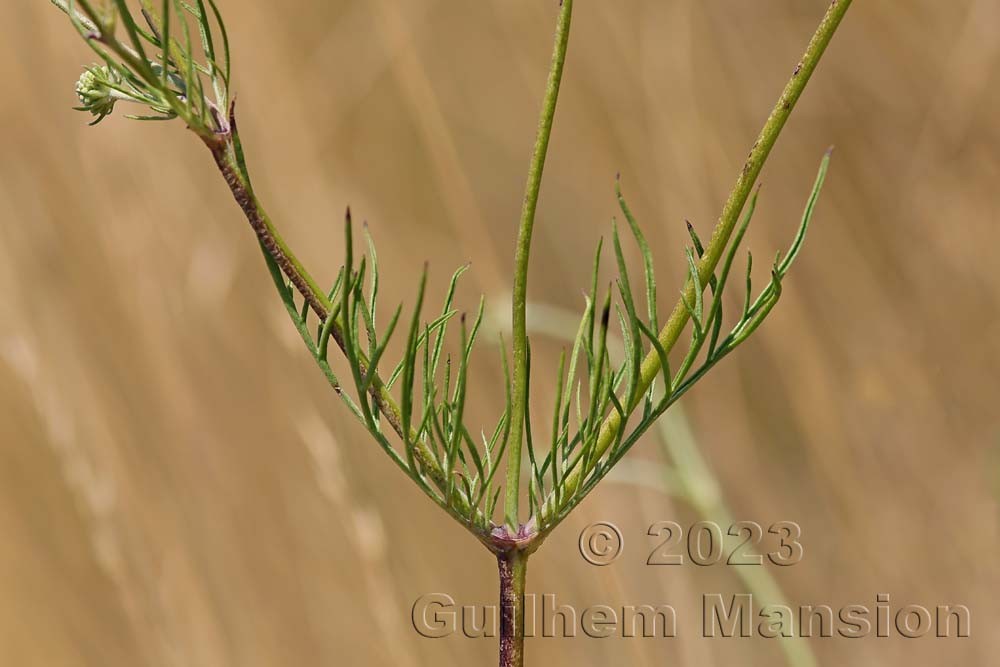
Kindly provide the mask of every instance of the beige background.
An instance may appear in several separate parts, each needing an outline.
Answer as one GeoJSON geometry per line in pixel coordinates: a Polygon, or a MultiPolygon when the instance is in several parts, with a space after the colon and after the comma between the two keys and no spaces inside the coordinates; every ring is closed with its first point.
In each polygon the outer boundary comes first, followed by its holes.
{"type": "MultiPolygon", "coordinates": [[[[495,596],[495,568],[488,554],[421,497],[354,425],[301,348],[271,288],[253,239],[203,148],[177,124],[136,124],[116,117],[91,130],[73,107],[73,82],[90,55],[47,1],[7,3],[0,53],[0,638],[0,664],[24,666],[480,665],[496,660],[492,640],[420,640],[409,626],[409,608],[420,594],[446,591],[465,603],[490,603],[495,596]]],[[[774,573],[794,604],[875,604],[875,593],[890,593],[895,604],[967,603],[974,615],[971,639],[821,639],[811,644],[823,665],[990,665],[997,650],[997,514],[1000,366],[999,163],[1000,5],[989,0],[858,0],[764,173],[765,191],[748,243],[762,259],[789,241],[823,149],[836,143],[836,161],[811,235],[773,319],[685,400],[695,432],[737,518],[801,522],[807,551],[802,564],[774,573]]],[[[473,261],[460,301],[471,310],[481,292],[502,309],[508,289],[515,227],[556,12],[553,1],[222,0],[233,39],[242,128],[259,193],[314,273],[329,281],[341,260],[340,214],[347,202],[371,224],[382,254],[385,304],[412,297],[414,276],[429,258],[435,295],[457,264],[473,261]]],[[[657,253],[664,309],[683,270],[684,218],[707,233],[760,125],[824,9],[823,0],[581,0],[539,217],[530,288],[536,301],[578,309],[592,249],[616,212],[612,184],[618,170],[657,253]]],[[[644,529],[661,518],[689,524],[700,517],[661,493],[627,484],[605,484],[532,560],[529,588],[581,606],[671,602],[682,617],[676,640],[537,640],[529,642],[531,665],[776,665],[783,656],[773,641],[699,639],[697,600],[701,592],[741,592],[732,568],[651,568],[642,564],[654,544],[644,529]],[[626,553],[613,567],[593,569],[575,551],[580,528],[595,520],[615,521],[626,535],[626,553]]],[[[486,418],[498,396],[497,352],[487,343],[475,370],[473,416],[486,418]]],[[[538,412],[549,407],[556,343],[537,344],[538,412]]],[[[634,461],[663,460],[655,437],[631,454],[634,461]]]]}

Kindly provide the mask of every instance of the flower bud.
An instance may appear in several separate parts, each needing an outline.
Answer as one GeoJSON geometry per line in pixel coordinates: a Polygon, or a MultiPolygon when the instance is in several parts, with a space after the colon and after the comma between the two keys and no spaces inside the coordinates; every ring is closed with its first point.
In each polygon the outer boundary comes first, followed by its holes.
{"type": "Polygon", "coordinates": [[[93,115],[98,117],[96,123],[112,113],[116,102],[124,97],[110,86],[112,76],[107,67],[94,67],[83,71],[76,85],[76,93],[82,104],[78,109],[84,111],[88,111],[93,115]]]}

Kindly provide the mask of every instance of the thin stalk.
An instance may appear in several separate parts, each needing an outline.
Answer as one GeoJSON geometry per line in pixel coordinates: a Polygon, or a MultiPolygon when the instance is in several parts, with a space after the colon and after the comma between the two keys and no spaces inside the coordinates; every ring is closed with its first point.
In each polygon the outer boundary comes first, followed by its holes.
{"type": "Polygon", "coordinates": [[[498,555],[498,564],[500,580],[501,623],[500,638],[499,667],[522,667],[524,660],[524,602],[528,554],[516,548],[508,552],[498,555]]]}
{"type": "MultiPolygon", "coordinates": [[[[728,244],[736,224],[769,155],[830,42],[853,0],[833,0],[764,126],[733,188],[698,266],[701,288],[707,286],[728,244]]],[[[695,303],[695,284],[689,279],[681,297],[657,338],[662,347],[668,354],[680,337],[689,320],[689,312],[683,303],[695,303]]],[[[602,424],[596,445],[595,460],[606,452],[623,426],[621,416],[613,410],[602,424]]],[[[636,400],[643,395],[660,372],[660,357],[656,350],[651,350],[641,365],[639,390],[635,392],[636,400]]],[[[583,471],[577,466],[566,474],[563,497],[571,498],[581,482],[583,471]]],[[[550,494],[541,510],[542,523],[559,511],[554,495],[550,494]]]]}
{"type": "Polygon", "coordinates": [[[514,380],[513,402],[511,417],[511,449],[508,457],[505,510],[506,524],[515,531],[519,524],[519,495],[522,443],[528,396],[527,391],[528,363],[526,321],[527,278],[532,234],[547,153],[557,105],[569,40],[574,0],[563,0],[556,31],[552,62],[541,112],[539,126],[528,175],[516,249],[513,294],[512,321],[514,380]]]}

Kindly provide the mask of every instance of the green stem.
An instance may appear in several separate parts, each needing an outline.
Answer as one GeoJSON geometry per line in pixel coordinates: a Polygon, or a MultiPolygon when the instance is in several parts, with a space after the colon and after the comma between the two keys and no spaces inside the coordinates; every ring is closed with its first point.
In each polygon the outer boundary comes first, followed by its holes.
{"type": "Polygon", "coordinates": [[[511,449],[508,457],[505,512],[507,525],[512,529],[518,528],[520,471],[522,455],[522,442],[526,415],[528,374],[526,319],[527,276],[532,234],[545,163],[555,115],[568,46],[574,0],[563,0],[556,31],[554,51],[533,154],[529,170],[516,250],[513,295],[512,320],[514,376],[513,403],[511,417],[511,449]]]}
{"type": "MultiPolygon", "coordinates": [[[[765,124],[733,188],[698,266],[700,281],[703,288],[707,285],[728,244],[740,214],[745,206],[754,185],[781,132],[853,0],[833,0],[800,61],[765,124]]],[[[668,354],[680,337],[689,320],[689,313],[683,302],[694,303],[695,286],[689,279],[684,290],[684,297],[678,302],[657,338],[668,354]]],[[[618,432],[622,427],[621,418],[614,410],[603,422],[592,460],[598,460],[615,440],[618,432]]],[[[660,372],[659,354],[654,349],[642,362],[639,389],[635,394],[637,400],[643,395],[660,372]]],[[[562,498],[572,499],[582,479],[582,469],[577,465],[566,477],[562,498]]],[[[552,494],[541,509],[542,523],[552,518],[560,511],[552,494]]]]}
{"type": "Polygon", "coordinates": [[[501,624],[499,662],[499,667],[523,667],[524,655],[524,637],[525,627],[524,610],[527,564],[529,556],[522,551],[515,549],[509,552],[497,555],[500,581],[501,624]]]}

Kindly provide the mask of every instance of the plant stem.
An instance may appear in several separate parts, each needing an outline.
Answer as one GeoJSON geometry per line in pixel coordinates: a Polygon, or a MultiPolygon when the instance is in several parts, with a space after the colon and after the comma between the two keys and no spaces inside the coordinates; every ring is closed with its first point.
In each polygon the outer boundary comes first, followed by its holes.
{"type": "MultiPolygon", "coordinates": [[[[248,175],[237,154],[238,137],[235,116],[231,110],[230,117],[230,136],[220,135],[204,139],[222,175],[257,236],[263,251],[269,255],[301,294],[322,323],[326,320],[332,308],[330,300],[295,255],[279,233],[253,192],[248,175]]],[[[371,397],[394,431],[402,438],[404,434],[400,409],[385,387],[382,379],[376,376],[370,390],[371,397]]],[[[449,493],[448,477],[427,445],[411,433],[410,440],[416,442],[415,455],[417,462],[443,493],[449,493]]],[[[459,488],[454,487],[450,497],[462,516],[471,516],[474,510],[470,501],[459,488]]],[[[330,335],[343,351],[345,345],[344,334],[336,322],[332,324],[330,335]]],[[[367,373],[368,360],[361,359],[362,371],[367,373]]],[[[466,526],[475,533],[471,524],[466,526]]],[[[479,539],[485,538],[477,533],[479,539]]]]}
{"type": "MultiPolygon", "coordinates": [[[[745,206],[754,185],[779,136],[830,42],[851,4],[852,0],[833,0],[811,40],[802,59],[798,64],[754,144],[731,192],[698,267],[702,289],[707,285],[728,244],[740,214],[745,206]]],[[[685,286],[683,299],[679,300],[658,337],[663,348],[668,354],[680,337],[690,317],[684,302],[694,303],[694,283],[689,280],[685,286]]],[[[620,415],[613,410],[602,424],[593,460],[597,461],[614,441],[622,425],[620,415]]],[[[659,356],[654,349],[642,361],[639,389],[635,394],[637,402],[660,372],[659,356]]],[[[563,498],[572,498],[583,478],[584,471],[577,465],[565,478],[563,498]]],[[[546,523],[558,513],[554,495],[550,495],[541,509],[542,522],[546,523]]]]}
{"type": "Polygon", "coordinates": [[[500,593],[501,617],[499,667],[522,667],[524,658],[524,600],[528,554],[517,549],[497,555],[500,580],[500,593]]]}
{"type": "Polygon", "coordinates": [[[573,0],[562,0],[562,6],[558,20],[551,66],[541,113],[537,135],[528,175],[516,249],[513,293],[512,320],[514,381],[510,448],[507,466],[505,514],[508,527],[515,531],[519,524],[519,492],[523,434],[526,415],[528,370],[527,365],[526,307],[528,267],[532,234],[547,153],[556,110],[569,41],[573,7],[573,0]]]}

